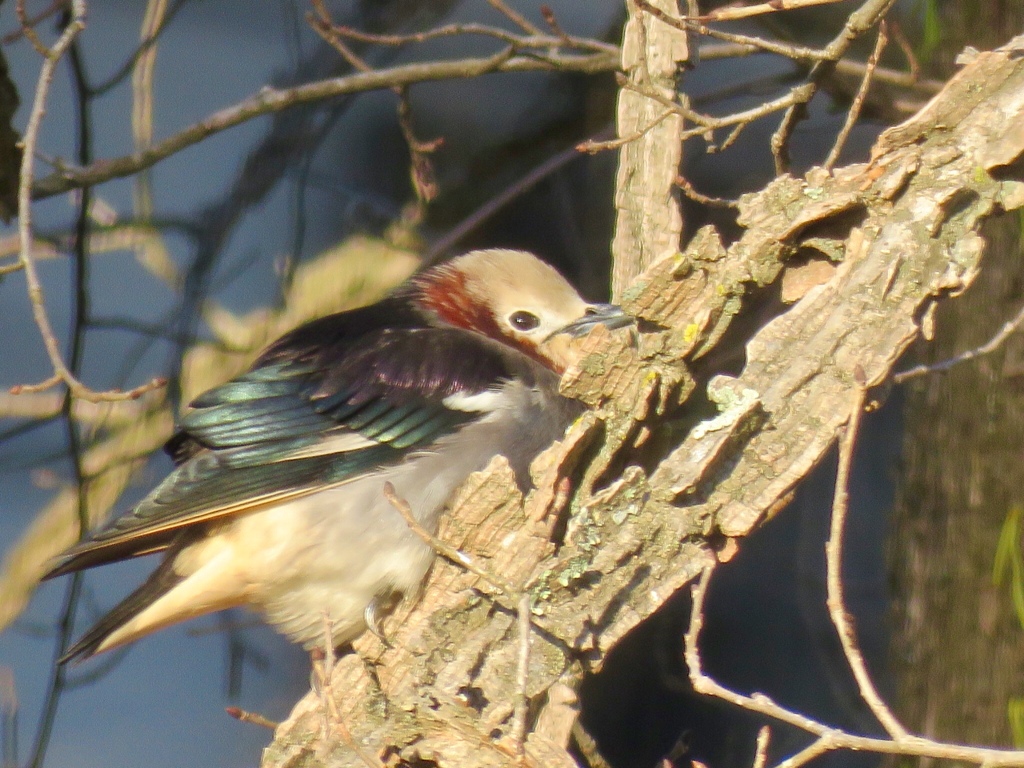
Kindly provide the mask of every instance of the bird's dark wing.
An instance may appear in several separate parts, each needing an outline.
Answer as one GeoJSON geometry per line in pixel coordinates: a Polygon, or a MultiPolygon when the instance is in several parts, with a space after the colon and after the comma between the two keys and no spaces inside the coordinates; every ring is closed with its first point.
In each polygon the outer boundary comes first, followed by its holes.
{"type": "Polygon", "coordinates": [[[354,313],[343,313],[300,328],[272,345],[248,372],[199,396],[182,420],[179,433],[168,443],[169,452],[176,453],[180,465],[139,505],[64,554],[46,577],[164,549],[181,530],[262,508],[346,482],[375,469],[398,462],[409,451],[419,449],[486,413],[487,398],[473,400],[470,396],[492,391],[509,379],[549,375],[536,364],[498,344],[462,330],[411,325],[352,329],[354,313]]]}

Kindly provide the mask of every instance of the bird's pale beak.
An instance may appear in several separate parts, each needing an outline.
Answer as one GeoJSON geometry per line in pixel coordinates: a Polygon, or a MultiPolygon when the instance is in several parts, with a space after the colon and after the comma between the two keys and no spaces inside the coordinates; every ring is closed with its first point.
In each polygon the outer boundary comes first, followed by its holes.
{"type": "Polygon", "coordinates": [[[611,304],[590,304],[584,315],[554,332],[551,336],[559,334],[567,334],[575,338],[585,336],[595,325],[603,325],[612,330],[629,326],[635,324],[636,320],[617,305],[611,304]]]}

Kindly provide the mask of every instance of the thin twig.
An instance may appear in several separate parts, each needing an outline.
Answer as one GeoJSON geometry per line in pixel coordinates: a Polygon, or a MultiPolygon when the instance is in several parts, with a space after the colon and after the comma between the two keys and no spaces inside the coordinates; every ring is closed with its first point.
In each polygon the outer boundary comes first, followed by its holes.
{"type": "Polygon", "coordinates": [[[573,45],[573,39],[567,34],[558,21],[553,9],[546,5],[541,5],[540,11],[546,22],[551,30],[561,41],[567,45],[573,45]]]}
{"type": "Polygon", "coordinates": [[[828,74],[835,70],[836,64],[844,55],[855,40],[881,21],[891,8],[896,0],[867,0],[862,6],[848,16],[847,20],[839,34],[823,49],[824,57],[812,66],[807,76],[805,97],[789,108],[771,139],[770,143],[777,175],[781,175],[789,169],[789,142],[797,124],[806,117],[807,106],[828,74]]]}
{"type": "Polygon", "coordinates": [[[25,8],[25,0],[17,0],[15,7],[16,15],[20,25],[21,31],[38,53],[45,58],[49,57],[51,50],[43,42],[34,28],[34,22],[28,18],[25,8]]]}
{"type": "Polygon", "coordinates": [[[674,114],[674,110],[669,109],[665,111],[646,125],[629,135],[605,141],[589,140],[582,142],[576,146],[577,151],[592,154],[620,148],[624,145],[638,140],[662,123],[666,119],[674,114]]]}
{"type": "MultiPolygon", "coordinates": [[[[761,118],[803,102],[808,98],[812,88],[810,84],[806,83],[794,88],[782,96],[761,104],[756,107],[719,118],[710,118],[707,125],[685,130],[681,137],[686,139],[692,136],[703,135],[709,130],[735,126],[742,128],[761,118]]],[[[729,141],[735,141],[734,135],[729,141]]]]}
{"type": "Polygon", "coordinates": [[[747,125],[746,123],[739,123],[730,131],[725,140],[716,145],[714,144],[709,144],[708,149],[708,153],[723,152],[733,145],[738,139],[740,135],[747,125]]]}
{"type": "MultiPolygon", "coordinates": [[[[747,56],[758,53],[769,53],[779,55],[796,62],[816,62],[830,59],[835,53],[829,48],[812,48],[714,29],[687,17],[674,18],[646,0],[637,0],[638,6],[660,20],[681,30],[724,41],[725,45],[706,45],[700,47],[699,56],[700,60],[714,60],[747,56]]],[[[913,57],[912,50],[907,50],[909,72],[876,66],[874,72],[874,80],[929,95],[937,93],[945,83],[934,79],[921,79],[917,61],[913,57]]],[[[841,58],[834,62],[836,72],[845,76],[863,79],[868,63],[841,58]]],[[[897,42],[906,38],[896,35],[897,42]]],[[[894,31],[899,29],[893,24],[894,31]]]]}
{"type": "Polygon", "coordinates": [[[700,18],[707,21],[717,21],[736,20],[783,11],[837,3],[844,0],[772,0],[768,2],[746,6],[739,6],[733,5],[712,11],[700,18]]]}
{"type": "MultiPolygon", "coordinates": [[[[880,66],[875,69],[874,80],[880,83],[899,87],[926,96],[936,95],[944,85],[942,81],[934,79],[922,79],[912,71],[903,71],[880,66]]],[[[867,68],[867,63],[849,59],[841,59],[836,64],[835,70],[837,74],[852,78],[862,78],[867,68]]]]}
{"type": "MultiPolygon", "coordinates": [[[[43,292],[35,266],[32,253],[31,205],[30,194],[34,169],[35,152],[50,86],[53,78],[56,65],[70,46],[75,37],[84,27],[85,8],[84,0],[79,0],[74,7],[74,18],[66,27],[52,49],[44,47],[36,34],[25,26],[26,33],[43,59],[29,120],[24,133],[22,159],[19,175],[18,201],[19,259],[26,274],[26,280],[34,318],[41,333],[56,374],[60,377],[70,377],[59,350],[45,310],[43,292]]],[[[25,24],[23,1],[19,0],[17,7],[19,19],[25,24]]]]}
{"type": "Polygon", "coordinates": [[[854,450],[867,394],[867,386],[859,380],[845,431],[839,443],[839,454],[831,516],[830,535],[826,545],[826,571],[827,603],[829,614],[838,634],[844,653],[858,686],[862,698],[891,737],[896,740],[905,739],[909,734],[882,699],[869,673],[858,645],[852,623],[846,608],[842,575],[844,526],[849,506],[849,482],[854,450]]]}
{"type": "MultiPolygon", "coordinates": [[[[73,407],[73,419],[77,423],[89,426],[126,424],[139,419],[141,414],[153,406],[152,396],[135,401],[110,402],[98,403],[80,400],[76,400],[73,407]]],[[[44,420],[56,417],[61,413],[63,397],[60,393],[44,393],[13,395],[0,391],[0,419],[23,419],[44,420]]]]}
{"type": "Polygon", "coordinates": [[[801,729],[819,738],[822,752],[844,749],[867,751],[876,753],[958,760],[991,768],[1008,768],[1024,765],[1024,751],[995,749],[938,742],[918,736],[911,735],[898,739],[868,737],[851,734],[785,708],[763,694],[742,694],[725,687],[703,673],[699,647],[699,636],[704,622],[704,606],[714,567],[706,567],[692,590],[692,608],[689,626],[685,635],[685,657],[691,681],[698,692],[719,698],[745,710],[761,714],[801,729]]]}
{"type": "MultiPolygon", "coordinates": [[[[344,95],[388,88],[393,86],[448,79],[477,77],[491,72],[514,72],[558,70],[592,73],[616,70],[619,65],[619,50],[611,45],[585,46],[586,41],[573,38],[574,45],[594,52],[583,54],[516,55],[517,50],[547,48],[560,44],[559,38],[548,35],[517,38],[513,34],[510,48],[491,57],[449,61],[408,64],[369,72],[360,72],[285,89],[265,88],[252,97],[220,111],[145,150],[117,158],[99,161],[85,168],[64,167],[34,184],[33,197],[42,199],[80,187],[134,174],[212,135],[263,115],[281,111],[297,105],[344,95]]],[[[938,85],[932,81],[915,84],[909,75],[878,68],[875,78],[928,93],[933,93],[938,85]]],[[[841,61],[836,66],[838,71],[861,77],[865,64],[841,61]]],[[[757,110],[755,117],[790,106],[795,99],[790,95],[767,110],[757,110]]],[[[463,25],[445,33],[460,31],[499,35],[500,31],[463,25]]],[[[356,39],[378,39],[382,42],[391,42],[387,36],[373,36],[345,29],[345,33],[356,39]]],[[[721,121],[721,125],[734,125],[750,115],[749,111],[734,119],[721,121]]],[[[428,39],[431,33],[422,33],[423,39],[428,39]]],[[[806,98],[805,93],[796,93],[797,97],[806,98]]]]}
{"type": "MultiPolygon", "coordinates": [[[[422,220],[426,205],[437,196],[438,189],[432,164],[429,156],[443,144],[443,138],[424,142],[416,136],[412,124],[412,114],[407,85],[391,87],[398,98],[397,114],[399,126],[410,152],[411,176],[418,204],[418,210],[414,218],[422,220]]],[[[336,50],[356,71],[373,72],[372,67],[347,46],[335,31],[336,27],[323,0],[312,0],[315,13],[308,14],[308,22],[317,34],[336,50]]]]}
{"type": "Polygon", "coordinates": [[[767,762],[767,756],[771,735],[771,731],[769,726],[765,725],[760,728],[756,739],[755,750],[755,755],[752,764],[752,768],[764,768],[767,762]]]}
{"type": "Polygon", "coordinates": [[[1024,322],[1024,307],[1022,307],[1014,318],[1004,324],[990,340],[981,346],[966,351],[944,361],[930,365],[918,365],[893,375],[892,379],[895,384],[901,384],[909,379],[928,374],[945,372],[957,365],[990,353],[998,349],[1024,322]]]}
{"type": "Polygon", "coordinates": [[[225,708],[226,713],[233,718],[243,722],[255,724],[269,729],[274,730],[278,727],[279,723],[268,718],[264,715],[239,708],[235,706],[230,706],[225,708]]]}
{"type": "Polygon", "coordinates": [[[623,73],[616,73],[616,82],[619,87],[634,91],[658,103],[667,109],[689,121],[704,127],[710,127],[716,119],[710,116],[697,112],[678,102],[672,98],[668,98],[646,83],[630,81],[623,73]]]}
{"type": "Polygon", "coordinates": [[[776,768],[797,768],[826,752],[830,749],[828,736],[821,736],[806,747],[777,764],[776,768]]]}
{"type": "Polygon", "coordinates": [[[637,7],[666,24],[681,31],[690,32],[763,51],[780,55],[795,61],[819,61],[826,57],[826,53],[822,50],[773,41],[754,36],[726,32],[708,27],[695,19],[687,17],[673,17],[647,0],[635,0],[637,7]]]}
{"type": "MultiPolygon", "coordinates": [[[[940,91],[945,84],[942,80],[927,78],[921,78],[919,73],[911,66],[908,72],[878,65],[874,70],[873,79],[877,82],[898,87],[923,96],[932,96],[940,91]]],[[[763,45],[755,45],[736,42],[701,46],[699,50],[700,61],[707,61],[731,58],[739,58],[766,52],[767,48],[763,45]]],[[[867,63],[859,60],[842,58],[835,63],[835,73],[846,78],[855,79],[859,82],[863,77],[867,68],[867,63]]],[[[919,107],[906,106],[902,104],[892,104],[893,108],[908,112],[916,112],[919,107]]],[[[709,30],[709,36],[721,37],[716,30],[709,30]]],[[[898,29],[897,25],[890,23],[890,30],[898,29]]],[[[769,42],[756,38],[752,38],[762,43],[769,42]]],[[[780,55],[784,55],[782,51],[777,51],[780,55]]]]}
{"type": "Polygon", "coordinates": [[[321,38],[335,49],[350,65],[354,69],[361,72],[369,72],[373,69],[362,58],[358,56],[346,45],[342,42],[323,0],[311,0],[313,11],[307,12],[307,22],[310,26],[321,38]]]}
{"type": "Polygon", "coordinates": [[[126,392],[114,390],[102,392],[89,389],[76,378],[65,362],[49,320],[45,305],[45,296],[34,260],[31,209],[31,194],[36,146],[49,92],[56,66],[85,25],[86,6],[84,0],[74,0],[72,17],[53,47],[43,49],[44,58],[37,84],[29,121],[24,134],[22,160],[19,175],[18,200],[18,227],[20,246],[19,260],[25,273],[27,290],[35,322],[42,338],[55,375],[38,384],[12,387],[11,392],[39,392],[62,381],[75,397],[96,401],[113,401],[137,398],[146,392],[161,386],[161,382],[155,379],[141,386],[126,392]]]}
{"type": "Polygon", "coordinates": [[[516,752],[521,761],[525,756],[525,748],[529,699],[527,694],[529,669],[531,629],[531,601],[529,593],[524,591],[517,606],[517,630],[519,646],[519,652],[517,661],[516,694],[512,727],[512,737],[516,752]]]}
{"type": "Polygon", "coordinates": [[[324,648],[317,655],[323,658],[314,658],[313,667],[314,677],[318,684],[322,711],[322,722],[323,734],[320,749],[324,758],[331,747],[330,734],[332,726],[338,731],[344,741],[368,768],[384,768],[383,763],[372,754],[368,752],[357,742],[340,713],[332,688],[335,659],[333,636],[333,626],[328,611],[323,611],[324,633],[324,648]]]}
{"type": "Polygon", "coordinates": [[[32,17],[27,17],[24,8],[24,0],[20,0],[16,4],[16,12],[18,16],[20,27],[0,38],[0,45],[9,45],[24,37],[28,37],[30,30],[34,31],[34,27],[48,18],[65,9],[69,6],[69,0],[53,0],[49,6],[32,17]]]}
{"type": "Polygon", "coordinates": [[[737,201],[723,198],[711,197],[697,191],[689,180],[680,175],[676,180],[676,184],[684,194],[688,198],[696,202],[708,206],[736,210],[739,206],[737,201]]]}
{"type": "Polygon", "coordinates": [[[91,95],[98,97],[104,95],[121,84],[129,75],[133,74],[138,61],[152,46],[156,45],[165,30],[169,28],[171,23],[182,9],[189,4],[190,0],[174,0],[171,6],[165,13],[161,22],[154,30],[152,35],[141,40],[139,44],[123,63],[104,80],[93,86],[90,90],[91,95]]]}
{"type": "Polygon", "coordinates": [[[603,52],[618,55],[618,49],[615,45],[597,40],[572,36],[532,35],[520,35],[501,28],[477,23],[455,23],[436,27],[425,31],[405,34],[385,34],[368,32],[341,25],[334,25],[331,30],[339,36],[365,43],[393,46],[401,46],[433,40],[439,38],[466,35],[479,35],[492,38],[511,45],[521,50],[549,48],[564,45],[582,50],[603,52]]]}
{"type": "Polygon", "coordinates": [[[7,392],[12,395],[31,394],[42,392],[58,385],[62,380],[59,375],[55,374],[35,384],[26,384],[12,385],[7,392]]]}
{"type": "MultiPolygon", "coordinates": [[[[580,157],[578,149],[574,146],[559,152],[537,165],[473,211],[432,245],[421,257],[421,261],[424,266],[431,265],[448,252],[464,238],[506,205],[524,194],[541,181],[580,157]]],[[[613,134],[611,128],[607,128],[590,137],[589,141],[600,141],[613,134]]]]}
{"type": "Polygon", "coordinates": [[[831,170],[837,161],[853,128],[859,117],[870,87],[875,70],[888,40],[886,21],[882,20],[879,25],[879,30],[875,46],[866,64],[866,69],[859,88],[852,102],[845,121],[823,165],[827,170],[831,170]]]}
{"type": "Polygon", "coordinates": [[[510,20],[529,34],[536,35],[542,34],[541,30],[526,19],[519,13],[510,7],[502,0],[487,0],[488,3],[504,15],[510,20]]]}
{"type": "Polygon", "coordinates": [[[217,112],[203,120],[155,144],[147,150],[116,158],[98,161],[85,168],[66,168],[37,181],[32,190],[35,199],[43,199],[77,188],[131,175],[209,137],[258,117],[302,104],[329,99],[337,96],[391,88],[395,86],[443,80],[472,78],[495,72],[527,72],[559,70],[565,72],[596,73],[618,69],[618,55],[610,52],[579,54],[516,55],[514,51],[506,49],[488,57],[448,61],[412,63],[368,72],[357,72],[285,89],[265,87],[249,98],[217,112]]]}
{"type": "Polygon", "coordinates": [[[915,82],[919,80],[921,70],[920,63],[913,49],[913,45],[907,37],[901,25],[898,21],[894,21],[890,24],[894,40],[906,59],[909,70],[909,76],[915,82]]]}
{"type": "Polygon", "coordinates": [[[416,519],[408,502],[398,495],[392,483],[384,482],[383,494],[388,501],[399,513],[413,532],[438,553],[486,581],[509,597],[518,597],[516,609],[519,650],[517,658],[517,694],[514,709],[511,733],[516,752],[521,764],[525,757],[525,751],[528,709],[528,684],[531,630],[531,598],[528,591],[517,588],[509,582],[475,564],[469,556],[431,534],[416,519]]]}
{"type": "Polygon", "coordinates": [[[518,597],[522,591],[501,577],[488,571],[475,563],[471,557],[433,535],[423,527],[415,517],[408,502],[398,495],[392,483],[384,482],[383,495],[402,517],[413,532],[440,555],[480,577],[508,597],[518,597]]]}

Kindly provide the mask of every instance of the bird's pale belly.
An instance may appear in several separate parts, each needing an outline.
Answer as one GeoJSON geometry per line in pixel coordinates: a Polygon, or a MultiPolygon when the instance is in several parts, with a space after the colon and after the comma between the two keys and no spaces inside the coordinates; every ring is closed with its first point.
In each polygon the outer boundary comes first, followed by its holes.
{"type": "MultiPolygon", "coordinates": [[[[414,454],[400,465],[234,520],[178,555],[174,569],[188,581],[204,572],[217,571],[217,591],[222,599],[226,583],[233,582],[234,598],[216,605],[245,605],[262,613],[277,630],[309,648],[323,643],[329,618],[335,646],[352,640],[366,629],[365,610],[375,600],[389,602],[397,596],[413,596],[419,589],[435,554],[410,528],[402,516],[383,495],[384,482],[391,482],[426,530],[435,531],[441,511],[459,484],[473,471],[483,469],[496,453],[508,454],[511,446],[505,436],[511,432],[521,439],[524,431],[509,430],[500,413],[439,440],[434,451],[414,454]]],[[[528,445],[529,456],[552,439],[545,429],[525,431],[537,445],[528,445]]],[[[191,601],[202,602],[195,594],[191,601]]]]}
{"type": "Polygon", "coordinates": [[[411,597],[418,591],[434,557],[432,549],[417,536],[383,494],[384,483],[389,480],[427,530],[436,530],[439,513],[457,486],[472,471],[483,468],[501,446],[481,438],[491,431],[478,428],[448,438],[452,443],[476,439],[476,450],[456,452],[460,460],[453,460],[451,453],[421,453],[398,466],[237,519],[179,555],[176,570],[183,575],[207,567],[214,559],[228,558],[240,594],[237,602],[260,612],[277,630],[308,648],[323,644],[326,630],[325,617],[330,621],[335,646],[350,641],[366,630],[365,609],[375,600],[389,602],[397,596],[411,597]]]}
{"type": "Polygon", "coordinates": [[[366,630],[364,611],[372,601],[416,593],[434,557],[430,548],[411,532],[403,518],[383,499],[380,479],[375,479],[376,494],[351,485],[328,490],[237,520],[197,547],[206,548],[199,559],[207,560],[218,545],[230,546],[245,605],[262,613],[277,630],[308,648],[325,643],[326,621],[330,622],[334,646],[350,641],[366,630]]]}

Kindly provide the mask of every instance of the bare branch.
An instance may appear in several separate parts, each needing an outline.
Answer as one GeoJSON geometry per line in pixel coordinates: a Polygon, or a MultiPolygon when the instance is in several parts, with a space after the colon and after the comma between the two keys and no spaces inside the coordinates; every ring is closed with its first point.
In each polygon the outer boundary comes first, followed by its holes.
{"type": "Polygon", "coordinates": [[[519,27],[529,34],[536,35],[541,34],[541,30],[526,19],[519,13],[507,5],[504,0],[486,0],[489,4],[508,18],[519,27]]]}
{"type": "Polygon", "coordinates": [[[942,373],[960,364],[991,353],[995,351],[1016,331],[1024,324],[1024,306],[1015,317],[1005,323],[989,341],[978,347],[971,349],[944,361],[930,365],[920,365],[894,374],[892,379],[895,384],[901,384],[912,378],[933,373],[942,373]]]}
{"type": "Polygon", "coordinates": [[[760,37],[726,32],[711,28],[690,17],[674,17],[646,0],[636,0],[638,7],[664,23],[681,31],[690,32],[747,47],[751,49],[780,55],[795,61],[820,61],[828,56],[824,50],[766,40],[760,37]]]}
{"type": "MultiPolygon", "coordinates": [[[[412,124],[411,105],[408,96],[408,86],[396,86],[391,89],[398,98],[397,117],[410,154],[411,176],[418,204],[413,220],[420,221],[425,214],[425,205],[436,197],[438,190],[433,169],[429,156],[443,143],[443,138],[423,142],[416,137],[412,124]]],[[[308,15],[309,24],[319,36],[336,50],[356,71],[373,72],[372,67],[344,43],[322,0],[313,0],[315,12],[308,15]]]]}
{"type": "Polygon", "coordinates": [[[789,108],[779,127],[773,135],[771,141],[772,152],[775,159],[776,173],[780,175],[788,170],[789,165],[788,144],[795,127],[805,116],[806,106],[816,93],[826,75],[835,69],[835,65],[845,54],[851,44],[860,36],[880,22],[896,0],[868,0],[864,4],[850,15],[839,34],[825,47],[823,59],[813,66],[807,77],[805,98],[789,108]]]}
{"type": "Polygon", "coordinates": [[[397,495],[395,488],[389,481],[383,485],[383,494],[388,501],[401,515],[412,531],[440,555],[480,577],[508,597],[514,597],[522,591],[499,576],[490,572],[476,564],[474,560],[468,555],[433,535],[423,527],[415,517],[408,502],[397,495]]]}
{"type": "Polygon", "coordinates": [[[440,38],[462,35],[483,35],[523,49],[539,49],[566,46],[584,51],[601,52],[618,55],[618,47],[602,41],[563,34],[550,35],[540,34],[523,35],[514,33],[502,28],[476,23],[459,23],[444,25],[420,32],[405,34],[386,34],[372,33],[337,24],[332,30],[339,36],[363,42],[391,46],[403,46],[412,43],[420,43],[440,38]]]}
{"type": "Polygon", "coordinates": [[[685,637],[685,656],[691,681],[698,692],[716,697],[749,711],[758,713],[799,728],[816,737],[810,746],[779,764],[779,768],[793,768],[822,753],[839,749],[847,749],[885,754],[894,754],[964,761],[981,766],[1007,768],[1024,764],[1024,751],[993,749],[938,742],[918,736],[909,735],[901,738],[880,738],[860,736],[848,733],[787,709],[761,693],[742,694],[723,686],[703,672],[699,648],[699,635],[703,626],[705,601],[713,569],[707,568],[693,589],[693,604],[690,622],[685,637]]]}
{"type": "Polygon", "coordinates": [[[849,504],[849,479],[855,445],[864,408],[867,390],[864,381],[859,381],[854,397],[845,431],[839,445],[839,459],[835,483],[829,538],[826,547],[826,567],[827,603],[829,614],[836,629],[844,652],[863,699],[885,729],[894,740],[907,739],[908,733],[881,698],[871,678],[858,645],[846,607],[842,577],[843,545],[843,535],[849,504]]]}
{"type": "Polygon", "coordinates": [[[767,762],[767,753],[770,742],[771,734],[770,726],[762,726],[759,730],[756,741],[755,756],[752,764],[752,768],[764,768],[767,762]]]}
{"type": "Polygon", "coordinates": [[[25,37],[35,46],[38,41],[40,46],[35,49],[41,53],[43,47],[37,36],[35,36],[34,27],[52,16],[69,7],[69,0],[52,0],[51,4],[32,17],[27,16],[24,6],[25,0],[19,0],[16,4],[16,12],[19,22],[18,28],[0,38],[0,45],[9,45],[25,37]]]}
{"type": "Polygon", "coordinates": [[[734,210],[738,208],[738,204],[735,200],[713,197],[704,194],[696,190],[690,181],[682,176],[677,177],[676,183],[686,197],[698,203],[712,207],[725,208],[734,210]]]}
{"type": "Polygon", "coordinates": [[[552,32],[564,43],[568,45],[572,45],[574,40],[570,37],[561,26],[553,10],[549,6],[543,5],[540,8],[541,13],[552,32]]]}
{"type": "Polygon", "coordinates": [[[234,706],[230,706],[225,708],[226,713],[231,717],[242,722],[252,723],[271,730],[275,730],[279,723],[271,720],[262,714],[253,712],[234,706]]]}
{"type": "Polygon", "coordinates": [[[368,752],[356,741],[339,710],[333,686],[333,674],[336,661],[333,643],[332,621],[325,610],[323,617],[324,631],[324,647],[313,652],[313,675],[320,699],[322,736],[320,751],[324,756],[332,744],[331,729],[336,729],[343,739],[367,768],[385,768],[375,756],[368,752]]]}
{"type": "MultiPolygon", "coordinates": [[[[25,0],[17,0],[15,7],[16,13],[20,26],[20,31],[29,41],[38,54],[47,59],[62,46],[64,34],[52,50],[45,45],[35,30],[34,25],[39,22],[35,19],[30,20],[25,9],[25,0]]],[[[65,49],[77,33],[76,30],[63,45],[65,49]]],[[[84,8],[83,13],[78,15],[80,19],[84,18],[84,8]]],[[[58,57],[64,53],[62,49],[58,57]]],[[[60,9],[54,7],[55,11],[60,9]]]]}
{"type": "Polygon", "coordinates": [[[577,151],[593,154],[608,150],[619,149],[628,144],[637,142],[658,126],[669,117],[676,113],[675,110],[669,109],[657,116],[647,124],[630,134],[606,140],[596,140],[592,139],[582,142],[575,147],[577,151]]]}
{"type": "MultiPolygon", "coordinates": [[[[91,390],[77,379],[65,363],[46,310],[44,293],[34,260],[31,206],[31,194],[36,146],[48,95],[56,66],[85,25],[86,6],[84,0],[75,0],[72,6],[72,18],[52,48],[45,48],[35,33],[26,26],[26,33],[44,57],[38,80],[29,121],[24,134],[22,161],[19,176],[18,199],[18,229],[20,245],[19,261],[25,273],[27,289],[34,319],[43,340],[46,351],[55,374],[38,384],[11,387],[11,393],[39,392],[61,383],[65,384],[75,397],[93,401],[110,401],[136,399],[146,392],[161,386],[163,382],[159,378],[126,392],[113,390],[104,392],[91,390]]],[[[24,12],[20,5],[22,18],[24,12]]]]}
{"type": "Polygon", "coordinates": [[[619,63],[616,55],[604,52],[585,54],[517,54],[512,46],[489,57],[409,64],[368,72],[360,72],[285,89],[266,87],[248,99],[218,112],[145,150],[117,158],[99,161],[86,168],[66,167],[36,182],[32,189],[34,199],[43,199],[77,188],[134,174],[212,135],[260,116],[280,111],[299,104],[323,100],[338,96],[441,80],[472,78],[495,72],[567,71],[592,74],[616,69],[619,63]]]}
{"type": "Polygon", "coordinates": [[[879,24],[879,31],[874,49],[867,62],[864,75],[857,93],[852,102],[843,126],[823,165],[827,169],[833,168],[839,157],[853,127],[858,119],[869,90],[873,76],[879,60],[888,40],[886,24],[884,20],[879,24]]]}
{"type": "Polygon", "coordinates": [[[842,0],[771,0],[768,2],[746,6],[731,6],[717,9],[699,18],[708,21],[718,21],[735,20],[784,11],[842,2],[842,0]]]}
{"type": "MultiPolygon", "coordinates": [[[[424,252],[422,259],[424,264],[431,264],[447,253],[464,238],[503,207],[522,195],[542,180],[564,167],[580,156],[578,147],[571,147],[557,153],[530,170],[499,193],[485,202],[469,214],[457,225],[450,229],[424,252]]],[[[611,133],[609,128],[587,140],[594,142],[602,141],[611,133]]]]}

